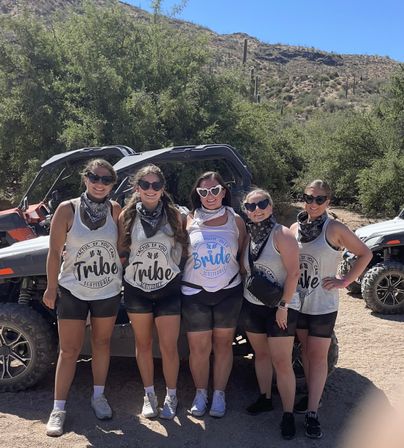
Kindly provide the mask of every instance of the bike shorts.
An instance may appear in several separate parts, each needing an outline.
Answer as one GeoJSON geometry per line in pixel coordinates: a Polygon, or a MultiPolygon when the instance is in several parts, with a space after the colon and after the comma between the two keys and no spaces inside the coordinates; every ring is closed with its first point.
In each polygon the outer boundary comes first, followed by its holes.
{"type": "Polygon", "coordinates": [[[331,313],[318,315],[312,315],[301,313],[299,315],[297,325],[297,329],[301,329],[308,330],[308,335],[311,336],[325,338],[331,338],[334,329],[337,316],[338,312],[336,311],[331,313]]]}

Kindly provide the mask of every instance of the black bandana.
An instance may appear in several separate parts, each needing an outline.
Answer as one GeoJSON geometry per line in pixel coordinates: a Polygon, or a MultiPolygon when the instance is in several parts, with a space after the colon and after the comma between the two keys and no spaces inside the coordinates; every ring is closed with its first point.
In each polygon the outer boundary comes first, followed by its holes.
{"type": "Polygon", "coordinates": [[[299,242],[306,243],[314,240],[321,234],[323,226],[328,216],[326,212],[314,220],[309,222],[308,218],[308,214],[306,211],[302,211],[297,215],[298,229],[298,236],[297,238],[299,242]]]}
{"type": "Polygon", "coordinates": [[[270,217],[260,222],[256,223],[253,222],[249,219],[247,219],[246,224],[247,230],[250,237],[250,251],[253,261],[256,261],[261,251],[261,249],[264,245],[269,237],[273,229],[276,224],[276,220],[272,215],[270,217]]]}
{"type": "Polygon", "coordinates": [[[103,202],[95,202],[89,198],[85,191],[80,197],[80,207],[82,216],[90,229],[94,230],[100,227],[105,223],[107,215],[111,209],[111,203],[107,197],[103,202]]]}
{"type": "Polygon", "coordinates": [[[141,223],[147,239],[155,235],[165,222],[165,213],[163,210],[163,204],[160,200],[157,206],[154,210],[149,210],[145,207],[141,201],[136,203],[136,210],[140,217],[141,223]]]}

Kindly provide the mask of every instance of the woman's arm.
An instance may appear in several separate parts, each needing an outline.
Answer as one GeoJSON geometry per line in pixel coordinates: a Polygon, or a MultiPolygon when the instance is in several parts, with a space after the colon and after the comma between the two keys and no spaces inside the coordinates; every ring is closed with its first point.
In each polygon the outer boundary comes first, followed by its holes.
{"type": "Polygon", "coordinates": [[[240,216],[236,214],[235,216],[236,224],[238,228],[239,233],[238,242],[238,255],[240,256],[242,253],[244,249],[246,237],[247,235],[246,228],[245,224],[243,220],[240,216]]]}
{"type": "Polygon", "coordinates": [[[118,251],[122,265],[125,266],[129,257],[130,249],[125,242],[126,228],[125,230],[124,221],[124,217],[125,209],[120,212],[118,219],[118,245],[117,243],[118,251]]]}
{"type": "Polygon", "coordinates": [[[332,221],[329,225],[327,231],[327,239],[329,243],[336,247],[345,248],[356,256],[356,259],[350,270],[344,278],[328,277],[323,280],[322,284],[325,289],[329,290],[333,288],[344,288],[357,279],[363,272],[372,258],[372,253],[368,247],[345,225],[338,221],[332,221]]]}
{"type": "Polygon", "coordinates": [[[43,296],[43,303],[49,308],[54,309],[57,294],[58,278],[60,269],[62,252],[65,244],[67,233],[72,224],[74,214],[72,209],[71,202],[69,201],[60,204],[52,218],[50,232],[49,249],[46,266],[47,276],[47,287],[43,296]]]}

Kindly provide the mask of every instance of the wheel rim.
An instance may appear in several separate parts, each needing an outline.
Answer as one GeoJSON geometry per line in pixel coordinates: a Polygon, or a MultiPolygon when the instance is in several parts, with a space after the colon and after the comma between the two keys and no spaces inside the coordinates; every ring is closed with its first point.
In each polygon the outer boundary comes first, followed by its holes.
{"type": "Polygon", "coordinates": [[[0,380],[10,380],[24,373],[32,359],[32,355],[30,345],[23,333],[16,329],[6,326],[0,326],[0,380]]]}
{"type": "Polygon", "coordinates": [[[383,277],[378,283],[376,287],[376,293],[378,298],[381,303],[387,306],[400,307],[403,302],[404,304],[404,276],[398,273],[386,273],[383,277]]]}

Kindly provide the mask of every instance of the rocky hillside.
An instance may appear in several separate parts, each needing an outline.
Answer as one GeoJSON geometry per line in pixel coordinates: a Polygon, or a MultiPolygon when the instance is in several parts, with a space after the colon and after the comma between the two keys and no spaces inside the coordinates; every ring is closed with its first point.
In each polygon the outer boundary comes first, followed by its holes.
{"type": "MultiPolygon", "coordinates": [[[[318,108],[329,111],[350,108],[367,108],[379,95],[382,87],[399,64],[388,57],[357,55],[347,55],[330,53],[311,48],[265,43],[243,33],[224,35],[217,34],[206,28],[183,21],[170,18],[165,18],[172,26],[188,34],[202,33],[206,36],[214,56],[212,64],[212,69],[219,70],[225,67],[238,68],[245,71],[245,76],[251,79],[251,93],[257,101],[273,103],[280,110],[291,108],[303,117],[318,108]]],[[[68,8],[80,10],[83,0],[0,0],[0,13],[13,15],[22,13],[24,7],[49,21],[54,12],[63,13],[68,8]]],[[[137,20],[146,21],[151,20],[151,15],[140,9],[121,2],[122,7],[137,20]]],[[[111,3],[109,0],[93,0],[101,7],[111,3]]]]}

